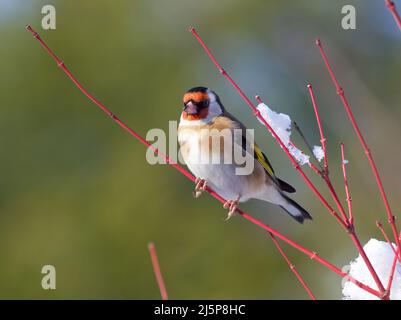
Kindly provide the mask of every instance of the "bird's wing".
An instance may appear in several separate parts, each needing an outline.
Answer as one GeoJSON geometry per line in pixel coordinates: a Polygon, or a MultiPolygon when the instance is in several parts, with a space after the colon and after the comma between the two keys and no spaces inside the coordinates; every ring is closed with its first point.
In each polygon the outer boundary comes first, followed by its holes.
{"type": "Polygon", "coordinates": [[[242,145],[241,145],[243,150],[248,151],[254,150],[253,151],[253,155],[255,159],[256,160],[260,163],[265,170],[272,178],[276,178],[275,175],[274,170],[267,157],[263,152],[259,146],[253,141],[248,141],[246,134],[246,127],[237,119],[232,115],[226,111],[225,111],[223,115],[222,116],[227,118],[230,119],[233,123],[232,127],[242,129],[242,145]],[[246,148],[249,143],[252,145],[248,146],[248,150],[246,148]]]}
{"type": "Polygon", "coordinates": [[[263,167],[267,173],[282,191],[292,193],[296,192],[295,188],[286,182],[282,180],[277,177],[276,176],[272,167],[267,157],[261,150],[259,146],[255,143],[254,144],[254,154],[255,158],[263,167]]]}
{"type": "Polygon", "coordinates": [[[263,167],[268,174],[273,177],[276,178],[275,175],[274,170],[267,157],[262,151],[258,145],[254,142],[253,147],[254,153],[254,157],[263,167]]]}
{"type": "MultiPolygon", "coordinates": [[[[256,142],[252,141],[252,145],[249,146],[251,151],[253,149],[253,155],[255,160],[256,160],[261,164],[264,169],[266,173],[271,179],[281,190],[286,192],[293,193],[297,190],[296,189],[284,181],[276,177],[274,170],[267,157],[256,143],[256,142]]],[[[226,111],[221,115],[230,119],[237,124],[233,127],[237,127],[242,129],[242,147],[244,151],[248,151],[246,146],[251,142],[247,141],[246,132],[246,127],[237,119],[226,111]]]]}

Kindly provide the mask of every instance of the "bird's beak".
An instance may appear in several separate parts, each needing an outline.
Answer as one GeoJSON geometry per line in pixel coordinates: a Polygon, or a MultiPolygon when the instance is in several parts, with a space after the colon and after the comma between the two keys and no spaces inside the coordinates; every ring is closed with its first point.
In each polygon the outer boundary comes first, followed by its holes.
{"type": "Polygon", "coordinates": [[[198,114],[198,107],[191,101],[190,101],[185,105],[184,110],[187,114],[192,115],[198,114]]]}

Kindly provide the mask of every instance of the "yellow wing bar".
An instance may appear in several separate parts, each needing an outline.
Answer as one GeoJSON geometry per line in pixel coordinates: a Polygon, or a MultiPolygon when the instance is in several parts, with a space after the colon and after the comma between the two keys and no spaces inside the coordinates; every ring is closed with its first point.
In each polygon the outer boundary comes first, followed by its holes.
{"type": "Polygon", "coordinates": [[[255,143],[254,146],[254,151],[255,157],[258,161],[264,168],[272,177],[275,177],[274,171],[272,167],[264,153],[261,150],[259,146],[255,143]]]}

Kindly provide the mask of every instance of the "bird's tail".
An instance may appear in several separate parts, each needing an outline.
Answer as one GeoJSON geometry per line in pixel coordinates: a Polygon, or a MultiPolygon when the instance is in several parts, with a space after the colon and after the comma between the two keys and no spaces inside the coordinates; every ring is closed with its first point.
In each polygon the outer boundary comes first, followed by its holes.
{"type": "Polygon", "coordinates": [[[302,224],[305,218],[306,219],[312,220],[312,216],[303,208],[297,203],[286,195],[282,194],[286,201],[286,204],[279,206],[283,209],[297,221],[302,224]]]}

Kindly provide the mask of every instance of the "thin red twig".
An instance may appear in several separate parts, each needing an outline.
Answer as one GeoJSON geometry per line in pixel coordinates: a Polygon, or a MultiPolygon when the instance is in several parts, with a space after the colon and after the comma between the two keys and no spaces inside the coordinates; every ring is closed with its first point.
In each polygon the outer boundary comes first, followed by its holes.
{"type": "Polygon", "coordinates": [[[311,84],[308,84],[307,86],[312,102],[314,109],[315,115],[317,122],[321,139],[320,139],[322,147],[324,154],[324,166],[325,174],[328,175],[328,168],[329,170],[327,153],[326,143],[326,139],[324,135],[323,128],[320,117],[317,104],[316,101],[315,95],[311,84]]]}
{"type": "Polygon", "coordinates": [[[148,244],[148,248],[151,258],[153,268],[156,280],[158,285],[162,300],[168,300],[168,296],[163,277],[161,271],[157,255],[156,249],[153,242],[152,244],[152,242],[148,244]]]}
{"type": "MultiPolygon", "coordinates": [[[[400,252],[395,251],[395,249],[389,238],[384,230],[383,225],[378,221],[376,221],[376,224],[378,228],[379,228],[387,242],[391,247],[392,250],[393,248],[394,256],[393,262],[391,265],[390,275],[388,279],[386,290],[389,297],[390,297],[391,293],[391,286],[393,285],[393,281],[395,272],[397,265],[397,260],[398,262],[400,256],[400,252]]],[[[401,247],[398,247],[397,250],[400,251],[401,247]]]]}
{"type": "Polygon", "coordinates": [[[397,256],[396,252],[392,263],[390,274],[387,285],[386,290],[387,291],[389,296],[390,296],[391,292],[391,288],[393,283],[394,277],[395,272],[398,259],[397,256]]]}
{"type": "Polygon", "coordinates": [[[317,166],[310,162],[309,161],[309,165],[312,170],[318,175],[321,175],[322,174],[321,169],[320,171],[318,167],[317,169],[317,166]]]}
{"type": "MultiPolygon", "coordinates": [[[[394,276],[397,264],[397,262],[399,259],[399,255],[397,255],[397,252],[394,252],[395,254],[392,265],[390,275],[388,281],[387,287],[387,291],[389,295],[390,296],[392,284],[393,284],[394,276]]],[[[394,249],[391,242],[390,244],[394,251],[394,249]]],[[[384,230],[384,228],[382,232],[385,234],[384,230]]],[[[401,237],[401,231],[400,233],[400,239],[401,237]]],[[[401,250],[399,247],[398,250],[401,250]]]]}
{"type": "Polygon", "coordinates": [[[394,247],[387,234],[384,228],[380,221],[376,221],[376,225],[377,227],[381,232],[386,241],[391,247],[395,255],[397,256],[397,252],[395,247],[394,247]]]}
{"type": "Polygon", "coordinates": [[[396,7],[394,1],[389,0],[385,0],[386,5],[389,10],[390,11],[400,30],[401,32],[401,18],[396,9],[396,7]]]}
{"type": "MultiPolygon", "coordinates": [[[[311,169],[318,175],[322,175],[322,174],[321,170],[318,169],[316,165],[309,161],[308,164],[311,169]]],[[[297,146],[294,142],[290,141],[289,144],[300,151],[304,156],[304,152],[299,148],[297,146]]]]}
{"type": "Polygon", "coordinates": [[[345,157],[344,146],[344,145],[342,142],[340,146],[341,147],[341,151],[342,167],[344,182],[346,196],[346,200],[348,205],[348,210],[349,222],[352,226],[353,224],[353,220],[352,203],[352,199],[350,195],[348,183],[347,170],[346,168],[347,164],[345,157]]]}
{"type": "MultiPolygon", "coordinates": [[[[190,173],[179,165],[171,161],[171,160],[168,156],[161,152],[143,138],[137,133],[126,125],[115,115],[107,108],[91,95],[82,86],[61,61],[45,43],[39,35],[29,26],[25,27],[39,42],[42,46],[53,58],[57,63],[57,64],[67,75],[78,88],[82,92],[101,109],[108,115],[121,127],[131,135],[160,156],[165,159],[165,161],[194,183],[196,178],[190,173]]],[[[275,236],[319,263],[335,273],[353,283],[362,289],[378,297],[383,296],[380,292],[359,281],[321,257],[315,252],[307,249],[276,230],[247,214],[237,207],[237,213],[245,219],[256,225],[275,236]]],[[[216,199],[222,203],[226,203],[227,201],[207,186],[206,191],[216,199]]]]}
{"type": "Polygon", "coordinates": [[[329,177],[330,176],[324,175],[322,175],[323,180],[325,181],[333,200],[336,203],[337,207],[341,214],[348,227],[347,230],[350,231],[353,227],[354,226],[350,225],[344,208],[335,190],[329,177]]]}
{"type": "Polygon", "coordinates": [[[256,94],[255,99],[258,103],[258,104],[262,104],[263,102],[262,98],[258,95],[257,96],[256,94]]]}
{"type": "Polygon", "coordinates": [[[289,259],[281,247],[278,241],[274,235],[270,233],[271,238],[275,244],[278,250],[288,265],[292,272],[293,272],[312,300],[316,300],[316,299],[307,283],[306,282],[299,273],[296,268],[289,259]]]}
{"type": "Polygon", "coordinates": [[[348,233],[350,237],[365,263],[380,292],[383,299],[387,299],[385,289],[363,248],[353,226],[349,224],[346,214],[330,181],[326,175],[324,180],[325,180],[331,195],[341,213],[343,219],[339,215],[330,205],[306,175],[295,158],[289,151],[287,147],[261,114],[259,110],[255,107],[239,86],[227,72],[219,63],[213,55],[208,47],[193,27],[190,27],[189,30],[194,36],[200,44],[213,63],[222,75],[228,80],[238,93],[253,111],[255,116],[261,121],[279,144],[286,154],[295,168],[300,174],[306,183],[324,205],[328,211],[348,233]]]}
{"type": "Polygon", "coordinates": [[[391,226],[397,247],[398,249],[400,246],[400,241],[399,241],[397,228],[395,222],[395,217],[393,214],[390,206],[377,168],[371,152],[362,134],[351,109],[347,99],[346,99],[344,90],[340,85],[337,79],[329,62],[326,54],[320,39],[317,39],[316,42],[317,47],[318,47],[324,61],[326,67],[329,73],[333,83],[345,109],[349,119],[357,135],[362,146],[369,161],[371,168],[373,172],[383,201],[385,206],[387,215],[388,221],[391,226]]]}
{"type": "MultiPolygon", "coordinates": [[[[387,234],[384,229],[383,225],[378,221],[376,221],[376,226],[378,227],[386,241],[390,246],[391,247],[394,254],[394,259],[392,263],[390,274],[387,285],[386,290],[387,292],[390,297],[392,284],[394,278],[394,274],[396,269],[397,261],[400,260],[400,256],[397,251],[397,247],[396,249],[393,244],[390,240],[387,234]]],[[[399,247],[398,250],[400,250],[399,247]]]]}

